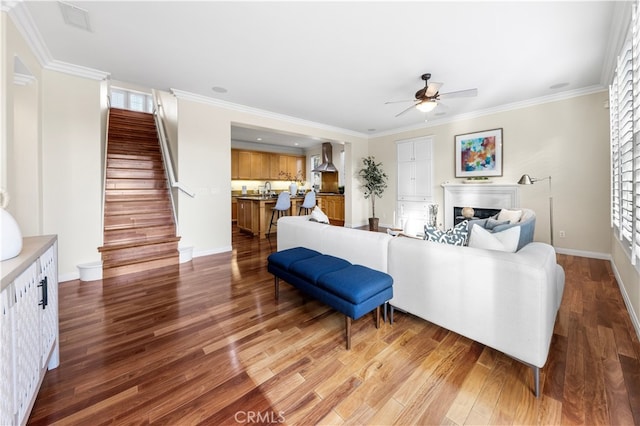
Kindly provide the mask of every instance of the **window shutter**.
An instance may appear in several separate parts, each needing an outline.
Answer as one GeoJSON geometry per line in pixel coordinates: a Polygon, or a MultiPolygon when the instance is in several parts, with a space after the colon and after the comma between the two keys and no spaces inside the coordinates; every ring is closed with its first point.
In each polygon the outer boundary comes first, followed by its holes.
{"type": "Polygon", "coordinates": [[[633,108],[634,102],[631,41],[627,41],[618,62],[618,128],[619,148],[620,210],[620,219],[619,230],[621,239],[628,248],[632,248],[634,208],[634,190],[633,186],[634,176],[634,131],[633,108]]]}
{"type": "Polygon", "coordinates": [[[632,22],[632,64],[633,86],[633,134],[632,163],[631,188],[632,222],[633,220],[631,243],[631,262],[635,265],[636,259],[640,259],[640,55],[640,33],[638,11],[637,5],[634,4],[632,22]]]}

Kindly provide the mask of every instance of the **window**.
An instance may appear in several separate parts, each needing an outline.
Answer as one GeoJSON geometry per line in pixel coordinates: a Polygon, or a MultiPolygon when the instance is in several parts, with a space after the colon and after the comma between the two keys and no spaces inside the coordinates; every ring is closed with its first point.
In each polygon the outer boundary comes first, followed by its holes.
{"type": "Polygon", "coordinates": [[[125,109],[135,111],[151,113],[153,112],[153,100],[150,94],[139,92],[113,87],[110,92],[110,103],[111,107],[125,109]]]}
{"type": "MultiPolygon", "coordinates": [[[[312,188],[318,192],[321,188],[321,173],[317,172],[313,172],[311,173],[312,183],[312,188]]],[[[321,156],[319,155],[315,155],[311,156],[311,166],[312,166],[311,170],[313,170],[317,168],[321,163],[321,156]]]]}
{"type": "Polygon", "coordinates": [[[611,224],[623,246],[627,250],[634,265],[640,257],[640,55],[640,35],[638,31],[638,10],[634,7],[632,28],[618,58],[614,78],[609,89],[610,117],[611,165],[611,224]]]}

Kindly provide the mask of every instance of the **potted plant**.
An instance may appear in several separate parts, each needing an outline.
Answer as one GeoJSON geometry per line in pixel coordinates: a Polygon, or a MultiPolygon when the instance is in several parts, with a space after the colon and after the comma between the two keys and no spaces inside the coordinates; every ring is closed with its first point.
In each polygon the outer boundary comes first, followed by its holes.
{"type": "Polygon", "coordinates": [[[372,217],[369,218],[369,231],[377,231],[379,219],[375,215],[375,197],[381,197],[384,191],[387,187],[387,175],[382,169],[382,163],[376,163],[374,156],[369,156],[362,159],[364,167],[359,170],[358,174],[363,183],[361,187],[363,190],[365,199],[371,198],[372,213],[372,217]]]}

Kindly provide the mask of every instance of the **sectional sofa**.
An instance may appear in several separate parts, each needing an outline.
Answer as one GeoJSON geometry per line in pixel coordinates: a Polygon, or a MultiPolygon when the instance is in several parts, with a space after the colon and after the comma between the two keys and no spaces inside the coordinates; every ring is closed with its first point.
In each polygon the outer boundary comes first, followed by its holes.
{"type": "Polygon", "coordinates": [[[279,251],[294,247],[305,247],[390,274],[394,280],[391,304],[393,308],[414,315],[502,352],[533,368],[535,396],[540,394],[539,375],[547,360],[556,317],[564,291],[564,271],[557,263],[554,249],[548,244],[533,242],[526,245],[515,253],[450,245],[318,223],[309,220],[309,216],[282,217],[278,222],[277,245],[279,251]]]}

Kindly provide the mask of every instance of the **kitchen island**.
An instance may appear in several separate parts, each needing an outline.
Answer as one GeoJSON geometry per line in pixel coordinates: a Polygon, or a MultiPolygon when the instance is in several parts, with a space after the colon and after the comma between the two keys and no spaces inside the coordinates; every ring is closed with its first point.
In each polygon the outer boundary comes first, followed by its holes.
{"type": "MultiPolygon", "coordinates": [[[[246,195],[233,197],[237,200],[237,225],[240,230],[254,235],[258,235],[260,239],[266,239],[272,213],[272,209],[275,205],[277,201],[277,197],[271,197],[251,196],[246,195]]],[[[291,206],[286,215],[298,215],[299,206],[304,202],[304,196],[291,197],[291,206]]],[[[321,199],[317,198],[317,205],[322,208],[321,199]]],[[[277,229],[275,225],[272,229],[272,233],[276,233],[277,229]]]]}

